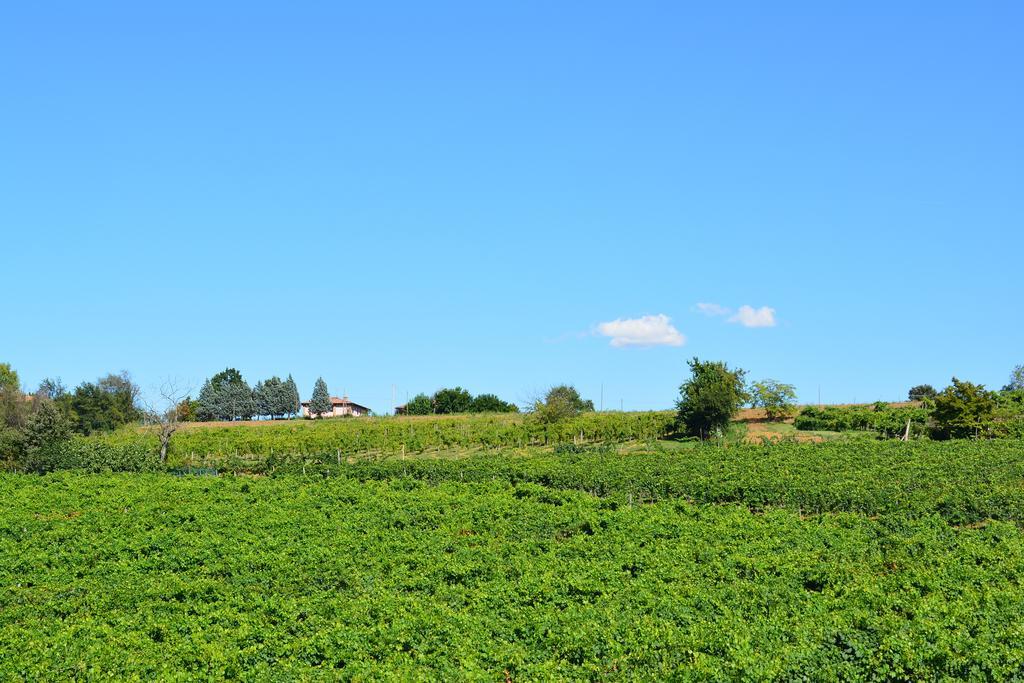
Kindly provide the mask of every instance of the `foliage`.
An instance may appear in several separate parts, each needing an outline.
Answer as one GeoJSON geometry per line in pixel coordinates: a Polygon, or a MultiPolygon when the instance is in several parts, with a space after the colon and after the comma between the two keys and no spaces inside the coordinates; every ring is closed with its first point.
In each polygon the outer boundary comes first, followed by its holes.
{"type": "Polygon", "coordinates": [[[514,404],[503,401],[494,394],[482,394],[473,398],[468,412],[481,413],[503,413],[518,412],[518,407],[514,404]]]}
{"type": "MultiPolygon", "coordinates": [[[[1024,635],[1018,627],[1024,569],[1024,532],[1013,522],[987,520],[962,526],[918,508],[917,483],[956,498],[965,477],[1020,480],[1020,464],[1008,442],[871,444],[871,450],[793,446],[729,449],[701,447],[683,456],[619,457],[600,453],[534,459],[483,458],[464,462],[417,461],[445,474],[432,480],[407,475],[400,463],[370,463],[345,470],[378,476],[232,478],[61,474],[40,477],[0,475],[0,582],[9,587],[0,614],[0,676],[15,680],[142,680],[251,678],[257,680],[1013,680],[1024,663],[1024,635]],[[670,484],[705,497],[741,496],[741,504],[695,505],[684,495],[638,501],[635,492],[661,486],[668,465],[670,484]],[[814,515],[799,499],[809,500],[854,511],[814,515]],[[592,495],[585,490],[606,480],[621,488],[621,495],[592,495]],[[758,505],[768,496],[788,497],[782,510],[758,505]],[[687,470],[695,455],[706,467],[705,475],[687,470]]],[[[1016,520],[1020,520],[1020,489],[1007,486],[990,496],[981,485],[970,489],[983,511],[1013,491],[1016,520]]]]}
{"type": "Polygon", "coordinates": [[[225,384],[238,385],[244,385],[246,383],[240,372],[234,368],[227,368],[224,370],[214,375],[210,380],[211,383],[215,385],[225,384]]]}
{"type": "Polygon", "coordinates": [[[472,405],[473,399],[470,393],[461,387],[457,387],[451,388],[443,388],[435,392],[432,398],[434,413],[440,415],[464,413],[469,412],[472,405]]]}
{"type": "Polygon", "coordinates": [[[434,410],[433,399],[425,394],[422,393],[417,395],[412,399],[406,403],[404,413],[408,415],[428,415],[433,414],[434,410]]]}
{"type": "Polygon", "coordinates": [[[885,403],[879,402],[869,406],[805,406],[793,422],[797,430],[844,432],[858,430],[879,432],[884,437],[900,437],[905,433],[907,420],[911,422],[911,436],[921,436],[926,434],[930,411],[925,408],[906,406],[891,406],[885,403]]]}
{"type": "Polygon", "coordinates": [[[59,467],[62,459],[61,451],[70,436],[71,426],[70,421],[55,403],[46,398],[39,402],[25,429],[23,466],[30,472],[45,472],[59,467]]]}
{"type": "Polygon", "coordinates": [[[5,389],[15,391],[20,391],[20,380],[18,374],[9,363],[0,363],[0,390],[5,389]]]}
{"type": "Polygon", "coordinates": [[[1007,385],[1003,387],[1003,391],[1008,392],[1024,391],[1024,365],[1016,365],[1010,375],[1010,379],[1007,385]]]}
{"type": "Polygon", "coordinates": [[[308,408],[311,416],[320,417],[324,414],[331,412],[333,408],[329,391],[327,385],[321,376],[316,381],[308,408]]]}
{"type": "Polygon", "coordinates": [[[204,421],[249,419],[255,414],[256,408],[252,391],[238,370],[230,367],[205,381],[198,398],[199,407],[198,414],[199,419],[204,421]]]}
{"type": "Polygon", "coordinates": [[[966,381],[961,381],[954,377],[951,385],[938,394],[935,398],[932,416],[936,425],[937,437],[942,438],[962,438],[986,435],[993,420],[996,404],[995,396],[982,386],[966,381]]]}
{"type": "Polygon", "coordinates": [[[284,395],[287,400],[282,399],[282,408],[286,408],[285,414],[292,416],[297,415],[301,413],[301,401],[297,386],[291,374],[289,374],[284,384],[284,395]]]}
{"type": "Polygon", "coordinates": [[[680,386],[680,398],[677,402],[677,419],[680,427],[686,434],[704,439],[723,433],[740,408],[749,398],[744,385],[745,370],[740,369],[730,370],[725,362],[703,361],[695,357],[688,363],[692,376],[680,386]]]}
{"type": "Polygon", "coordinates": [[[53,401],[62,401],[67,394],[67,390],[59,378],[45,378],[40,384],[36,392],[36,396],[40,396],[53,401]]]}
{"type": "Polygon", "coordinates": [[[52,470],[78,470],[95,473],[106,472],[156,472],[162,468],[157,451],[142,444],[126,444],[112,445],[94,439],[75,437],[63,443],[57,451],[57,459],[53,463],[52,470]]]}
{"type": "Polygon", "coordinates": [[[937,394],[937,390],[929,384],[922,384],[911,388],[908,393],[908,400],[913,401],[922,401],[934,399],[937,394]]]}
{"type": "MultiPolygon", "coordinates": [[[[206,426],[185,426],[176,434],[171,450],[170,464],[208,465],[221,463],[254,471],[269,471],[283,460],[317,458],[334,463],[337,456],[362,453],[407,454],[438,450],[544,446],[553,446],[560,443],[614,443],[662,438],[672,430],[673,413],[663,412],[607,413],[588,412],[556,424],[547,424],[515,414],[495,414],[414,418],[377,418],[206,426]]],[[[141,444],[155,451],[159,445],[153,428],[131,428],[97,438],[103,442],[114,445],[141,444]]]]}
{"type": "Polygon", "coordinates": [[[558,385],[550,389],[546,394],[543,401],[535,401],[533,409],[533,418],[544,424],[552,424],[573,418],[585,412],[594,412],[593,401],[582,399],[575,387],[568,385],[558,385]]]}
{"type": "Polygon", "coordinates": [[[482,394],[474,397],[466,390],[461,387],[439,389],[431,396],[422,393],[415,396],[404,405],[400,407],[398,412],[405,415],[427,415],[436,414],[441,415],[467,413],[489,413],[518,412],[518,407],[513,404],[505,402],[493,394],[482,394]]]}
{"type": "Polygon", "coordinates": [[[67,411],[76,432],[87,435],[95,432],[110,431],[122,425],[137,422],[142,418],[142,412],[137,405],[139,390],[126,371],[116,375],[111,373],[94,383],[86,382],[78,386],[73,393],[58,398],[57,403],[67,411]]]}
{"type": "Polygon", "coordinates": [[[294,382],[289,375],[289,380],[283,381],[276,375],[264,381],[258,382],[253,389],[253,398],[255,414],[259,416],[266,416],[273,419],[293,415],[297,412],[297,396],[294,382]]]}
{"type": "Polygon", "coordinates": [[[196,422],[199,418],[200,408],[200,404],[198,400],[194,400],[189,396],[180,402],[175,408],[177,412],[178,420],[182,422],[196,422]]]}
{"type": "MultiPolygon", "coordinates": [[[[55,447],[67,439],[70,425],[64,411],[51,400],[47,392],[40,390],[33,396],[26,396],[22,393],[18,382],[5,380],[0,383],[0,466],[11,468],[24,466],[27,461],[46,461],[55,447]]],[[[12,377],[17,380],[17,373],[7,365],[2,369],[8,378],[12,377]]]]}
{"type": "Polygon", "coordinates": [[[793,385],[782,383],[772,379],[767,379],[752,383],[749,391],[751,405],[756,408],[763,408],[769,421],[781,420],[792,416],[796,410],[796,390],[793,385]]]}
{"type": "MultiPolygon", "coordinates": [[[[565,445],[558,454],[510,457],[502,453],[476,456],[465,459],[361,460],[337,468],[329,458],[321,461],[324,475],[380,480],[407,477],[438,485],[444,482],[527,482],[561,490],[576,490],[617,501],[649,502],[682,499],[703,504],[741,504],[756,512],[779,507],[805,513],[847,512],[869,515],[899,514],[916,517],[939,516],[952,524],[974,524],[990,519],[1024,523],[1024,460],[1020,459],[1024,440],[961,440],[941,442],[922,439],[908,442],[859,440],[807,443],[790,442],[722,447],[706,441],[682,452],[666,452],[656,447],[620,455],[597,447],[565,445]]],[[[307,459],[307,470],[313,471],[314,461],[307,459]]]]}

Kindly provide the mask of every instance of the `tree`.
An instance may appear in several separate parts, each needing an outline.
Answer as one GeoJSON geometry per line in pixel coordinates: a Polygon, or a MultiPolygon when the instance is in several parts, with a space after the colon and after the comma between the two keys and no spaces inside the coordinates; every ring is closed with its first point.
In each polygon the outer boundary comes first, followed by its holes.
{"type": "Polygon", "coordinates": [[[291,374],[289,374],[287,379],[284,384],[282,407],[286,408],[285,414],[292,415],[298,415],[301,411],[301,402],[297,386],[291,374]]]}
{"type": "Polygon", "coordinates": [[[794,414],[796,409],[796,391],[793,385],[782,383],[772,379],[753,382],[750,388],[751,405],[756,408],[764,408],[767,420],[772,421],[788,418],[794,414]]]}
{"type": "Polygon", "coordinates": [[[935,406],[932,413],[940,438],[966,438],[979,435],[991,424],[996,406],[995,396],[981,385],[959,380],[954,377],[951,384],[935,397],[935,406]]]}
{"type": "Polygon", "coordinates": [[[230,415],[229,419],[248,420],[252,418],[255,412],[255,408],[252,391],[248,384],[244,382],[241,384],[232,384],[227,386],[225,390],[226,394],[227,404],[230,410],[230,415]]]}
{"type": "Polygon", "coordinates": [[[188,400],[187,397],[190,392],[189,388],[180,388],[175,380],[168,379],[164,381],[159,390],[160,404],[156,406],[148,406],[147,415],[148,421],[156,426],[159,440],[159,459],[161,464],[165,464],[172,437],[177,430],[181,421],[180,405],[188,400]]]}
{"type": "Polygon", "coordinates": [[[269,398],[267,389],[263,381],[259,381],[252,387],[252,399],[254,406],[255,415],[258,417],[266,415],[272,416],[272,406],[269,398]]]}
{"type": "Polygon", "coordinates": [[[17,373],[9,363],[0,363],[0,389],[5,388],[16,391],[20,391],[20,381],[17,373]]]}
{"type": "Polygon", "coordinates": [[[179,422],[194,422],[198,420],[199,406],[199,401],[191,399],[191,396],[187,396],[179,402],[176,409],[178,414],[178,418],[179,422]]]}
{"type": "Polygon", "coordinates": [[[1024,365],[1017,365],[1011,373],[1009,383],[1003,387],[1003,391],[1011,392],[1016,391],[1024,391],[1024,365]]]}
{"type": "Polygon", "coordinates": [[[61,448],[70,436],[71,423],[57,405],[49,399],[45,399],[36,405],[25,429],[24,446],[24,466],[28,471],[42,473],[58,468],[61,457],[61,448]]]}
{"type": "Polygon", "coordinates": [[[209,421],[219,419],[220,410],[218,393],[214,388],[210,379],[207,379],[201,388],[197,402],[198,406],[197,416],[200,421],[209,421]]]}
{"type": "Polygon", "coordinates": [[[434,413],[434,406],[433,401],[430,396],[420,393],[406,403],[404,413],[407,415],[429,415],[434,413]]]}
{"type": "Polygon", "coordinates": [[[516,405],[503,401],[493,394],[482,394],[473,398],[470,407],[470,412],[479,413],[490,412],[497,413],[518,412],[518,408],[516,405]]]}
{"type": "Polygon", "coordinates": [[[257,383],[253,390],[253,396],[255,415],[267,416],[274,420],[279,416],[284,416],[293,412],[292,396],[290,387],[276,375],[266,380],[257,383]]]}
{"type": "Polygon", "coordinates": [[[333,408],[328,388],[324,380],[320,376],[316,381],[309,405],[309,413],[319,418],[325,413],[331,412],[333,408]]]}
{"type": "Polygon", "coordinates": [[[256,411],[252,390],[235,368],[228,368],[205,381],[199,396],[199,419],[204,420],[230,420],[251,418],[256,411]]]}
{"type": "Polygon", "coordinates": [[[3,377],[0,381],[0,458],[20,459],[24,449],[24,429],[29,418],[31,406],[22,393],[16,372],[7,364],[0,364],[0,373],[3,377]]]}
{"type": "Polygon", "coordinates": [[[578,391],[572,385],[559,385],[549,389],[543,400],[534,402],[533,411],[535,417],[544,423],[553,423],[576,416],[583,412],[592,412],[594,408],[592,401],[582,399],[578,391]]]}
{"type": "Polygon", "coordinates": [[[86,382],[79,385],[69,397],[61,402],[67,404],[76,431],[86,435],[99,431],[110,431],[122,425],[138,421],[142,416],[142,412],[137,405],[139,390],[126,371],[118,375],[110,374],[94,383],[86,382]]]}
{"type": "Polygon", "coordinates": [[[36,392],[36,396],[42,396],[53,401],[58,401],[62,399],[67,395],[67,391],[60,378],[53,379],[51,378],[45,378],[40,384],[36,392]]]}
{"type": "Polygon", "coordinates": [[[449,414],[464,413],[469,411],[472,404],[472,395],[466,390],[458,386],[454,388],[444,388],[435,392],[432,399],[434,412],[437,414],[449,414]]]}
{"type": "Polygon", "coordinates": [[[911,388],[908,393],[908,401],[922,401],[934,399],[938,392],[929,384],[921,384],[911,388]]]}
{"type": "Polygon", "coordinates": [[[741,369],[730,370],[725,362],[701,361],[695,357],[688,363],[692,376],[680,386],[680,398],[677,402],[677,419],[680,426],[687,434],[705,439],[724,432],[739,409],[748,399],[744,383],[745,371],[741,369]]]}
{"type": "Polygon", "coordinates": [[[284,382],[276,375],[266,380],[257,383],[253,389],[253,395],[254,411],[257,416],[267,416],[274,419],[289,412],[289,401],[287,395],[287,389],[284,382]]]}
{"type": "Polygon", "coordinates": [[[213,385],[219,385],[225,383],[238,385],[246,383],[240,372],[234,368],[227,368],[224,370],[214,375],[210,380],[213,385]]]}

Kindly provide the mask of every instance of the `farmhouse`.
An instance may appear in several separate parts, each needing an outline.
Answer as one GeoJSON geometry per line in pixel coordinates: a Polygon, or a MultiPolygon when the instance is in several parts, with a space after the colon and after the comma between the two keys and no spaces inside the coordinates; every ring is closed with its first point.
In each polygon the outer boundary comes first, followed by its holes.
{"type": "MultiPolygon", "coordinates": [[[[341,398],[335,397],[331,397],[332,410],[321,415],[323,417],[351,416],[355,417],[368,415],[369,408],[353,402],[346,396],[341,398]]],[[[301,403],[302,413],[303,417],[310,417],[309,401],[305,401],[301,403]]]]}

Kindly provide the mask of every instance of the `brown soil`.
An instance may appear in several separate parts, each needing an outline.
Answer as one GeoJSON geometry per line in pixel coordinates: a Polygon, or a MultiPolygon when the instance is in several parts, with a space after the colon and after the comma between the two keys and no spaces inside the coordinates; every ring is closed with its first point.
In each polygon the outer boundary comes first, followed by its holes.
{"type": "Polygon", "coordinates": [[[777,441],[786,438],[795,438],[798,442],[807,443],[819,443],[825,441],[821,436],[810,434],[797,433],[794,435],[785,435],[769,430],[762,415],[761,421],[749,421],[747,424],[747,434],[744,438],[744,442],[756,444],[763,443],[767,441],[777,441]]]}

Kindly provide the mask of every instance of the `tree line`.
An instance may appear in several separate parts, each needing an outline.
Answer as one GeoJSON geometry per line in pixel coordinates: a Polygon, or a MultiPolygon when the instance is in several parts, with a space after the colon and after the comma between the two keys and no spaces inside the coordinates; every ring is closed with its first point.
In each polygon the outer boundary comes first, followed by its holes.
{"type": "Polygon", "coordinates": [[[59,379],[44,379],[33,394],[22,393],[19,375],[9,364],[0,363],[0,457],[29,463],[47,460],[53,451],[75,434],[89,435],[93,433],[112,430],[122,425],[140,421],[145,413],[139,406],[139,389],[127,372],[106,375],[93,382],[84,382],[69,392],[59,379]]]}
{"type": "Polygon", "coordinates": [[[182,420],[219,421],[249,420],[255,418],[277,419],[294,417],[301,412],[301,403],[296,383],[290,374],[283,381],[278,375],[259,381],[251,388],[236,368],[227,368],[205,381],[195,402],[189,397],[179,405],[182,420]]]}
{"type": "MultiPolygon", "coordinates": [[[[909,438],[911,423],[918,423],[917,433],[937,439],[993,437],[1024,437],[1024,366],[1018,365],[1012,370],[1009,381],[1001,390],[991,391],[980,385],[953,377],[950,385],[940,391],[927,384],[911,387],[908,398],[921,404],[921,408],[893,409],[887,404],[877,403],[871,407],[827,408],[805,407],[795,422],[798,429],[872,428],[887,436],[903,435],[909,438]]],[[[694,357],[689,363],[690,377],[683,382],[676,405],[678,427],[681,433],[702,439],[721,437],[743,405],[764,408],[767,420],[779,420],[793,416],[797,410],[795,387],[772,379],[746,383],[746,370],[730,367],[722,361],[703,361],[694,357]]]]}
{"type": "Polygon", "coordinates": [[[517,405],[499,399],[496,395],[489,393],[481,394],[474,397],[470,392],[459,386],[452,388],[443,388],[436,391],[431,395],[420,393],[398,409],[399,414],[412,415],[441,415],[463,413],[481,413],[485,412],[506,413],[520,412],[517,405]]]}

